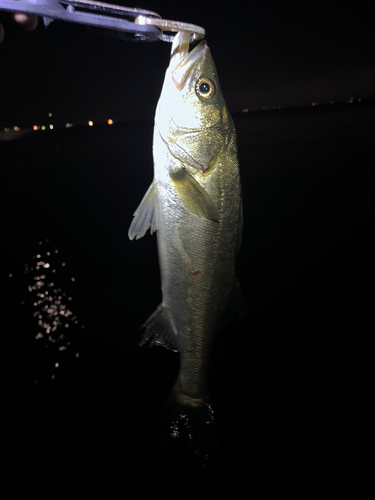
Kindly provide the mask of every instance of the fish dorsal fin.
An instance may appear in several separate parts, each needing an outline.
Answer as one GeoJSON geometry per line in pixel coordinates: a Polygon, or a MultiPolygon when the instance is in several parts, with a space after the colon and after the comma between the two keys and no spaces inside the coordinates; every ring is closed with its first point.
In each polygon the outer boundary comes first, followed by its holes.
{"type": "Polygon", "coordinates": [[[171,173],[170,176],[176,191],[185,209],[189,212],[199,217],[208,219],[215,222],[218,222],[218,212],[211,198],[208,194],[194,178],[191,174],[190,174],[184,169],[179,170],[179,171],[171,173]]]}
{"type": "Polygon", "coordinates": [[[154,183],[152,183],[146,192],[142,200],[134,213],[134,217],[129,228],[128,235],[129,239],[133,240],[134,238],[139,239],[144,236],[149,228],[152,235],[158,229],[157,224],[157,211],[158,205],[157,192],[154,183]]]}

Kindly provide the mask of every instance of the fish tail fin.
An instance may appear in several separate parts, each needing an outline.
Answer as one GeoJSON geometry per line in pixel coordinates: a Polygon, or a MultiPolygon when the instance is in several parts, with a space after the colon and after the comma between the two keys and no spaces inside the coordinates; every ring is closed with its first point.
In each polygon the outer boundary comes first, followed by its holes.
{"type": "Polygon", "coordinates": [[[154,312],[146,321],[141,328],[144,331],[139,345],[142,346],[148,343],[149,347],[156,345],[162,346],[168,349],[176,352],[178,351],[177,344],[177,337],[174,331],[166,310],[161,303],[154,312]]]}
{"type": "MultiPolygon", "coordinates": [[[[153,456],[162,469],[179,466],[184,463],[188,469],[198,471],[204,469],[210,470],[215,469],[218,462],[218,442],[216,425],[212,403],[207,395],[201,398],[183,396],[176,381],[175,387],[153,416],[149,415],[149,421],[140,444],[142,450],[146,456],[153,456]]],[[[154,345],[160,345],[174,351],[178,351],[177,342],[177,337],[165,307],[161,303],[143,325],[144,332],[140,342],[141,347],[147,343],[150,347],[154,345]]]]}
{"type": "Polygon", "coordinates": [[[150,453],[154,454],[153,463],[157,463],[162,470],[175,468],[180,471],[183,465],[184,471],[198,472],[204,470],[208,471],[215,470],[219,463],[219,446],[217,430],[213,407],[211,403],[207,402],[199,406],[182,405],[176,398],[173,391],[153,418],[143,442],[144,454],[150,457],[150,453]]]}

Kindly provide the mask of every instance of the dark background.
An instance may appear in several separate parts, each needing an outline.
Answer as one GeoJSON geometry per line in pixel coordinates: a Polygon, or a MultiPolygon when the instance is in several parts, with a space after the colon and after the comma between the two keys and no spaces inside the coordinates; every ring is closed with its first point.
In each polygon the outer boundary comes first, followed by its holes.
{"type": "MultiPolygon", "coordinates": [[[[374,74],[373,11],[367,2],[265,0],[246,4],[236,1],[229,4],[221,2],[193,4],[173,1],[149,1],[134,6],[155,11],[165,18],[197,24],[205,28],[208,42],[215,60],[223,91],[231,111],[272,106],[308,105],[314,102],[345,101],[350,98],[375,98],[374,74]]],[[[152,119],[169,58],[170,45],[166,43],[130,44],[104,36],[97,36],[85,27],[54,22],[46,29],[42,27],[33,33],[25,33],[11,22],[9,14],[3,13],[2,17],[5,28],[5,38],[0,48],[1,67],[0,92],[8,97],[2,101],[0,126],[29,125],[40,124],[47,119],[47,113],[52,111],[54,123],[95,121],[104,123],[109,118],[116,120],[145,118],[152,119]]]]}
{"type": "MultiPolygon", "coordinates": [[[[161,349],[138,348],[139,327],[161,301],[155,235],[131,243],[126,236],[133,212],[152,179],[152,119],[168,59],[168,44],[131,45],[107,38],[51,31],[24,34],[10,27],[0,51],[2,68],[17,53],[16,68],[1,74],[2,104],[1,122],[10,127],[13,115],[26,123],[20,131],[0,134],[2,252],[1,256],[3,364],[5,368],[3,398],[5,456],[11,469],[68,482],[79,477],[88,489],[133,479],[135,473],[184,474],[198,473],[194,459],[180,450],[162,450],[146,439],[156,411],[172,387],[178,368],[178,355],[161,349]],[[36,338],[41,329],[36,316],[35,263],[39,258],[51,266],[43,269],[47,282],[53,282],[72,314],[51,338],[36,338]],[[50,102],[57,123],[53,130],[27,132],[38,112],[45,118],[50,102]],[[78,126],[88,118],[104,122],[109,112],[115,125],[78,126]],[[72,129],[59,127],[60,122],[79,120],[72,129]],[[43,93],[34,82],[44,80],[43,93]]],[[[374,107],[361,72],[370,71],[367,44],[367,19],[360,10],[336,9],[335,3],[325,3],[325,10],[303,8],[292,2],[266,3],[254,7],[250,20],[234,9],[221,14],[171,4],[155,5],[142,5],[165,16],[204,25],[236,126],[244,197],[244,241],[238,261],[238,277],[249,304],[249,316],[231,325],[218,337],[213,354],[211,382],[221,452],[218,470],[223,478],[238,478],[264,488],[301,484],[302,492],[322,481],[344,485],[357,481],[354,472],[360,459],[362,416],[361,391],[365,383],[365,355],[370,316],[371,160],[374,156],[374,107]],[[318,60],[327,75],[328,60],[318,57],[330,32],[340,33],[342,17],[352,19],[359,46],[331,45],[328,51],[349,68],[350,79],[343,78],[325,95],[315,79],[318,60]],[[309,82],[311,92],[301,83],[289,102],[286,81],[309,82]],[[280,106],[284,108],[237,113],[235,109],[280,106]],[[289,37],[276,44],[283,26],[289,27],[289,37]],[[306,68],[301,81],[293,77],[297,65],[306,68]],[[302,48],[301,40],[309,41],[309,59],[302,48]],[[324,29],[316,35],[310,16],[324,29]],[[237,22],[241,27],[227,33],[224,28],[237,22]],[[329,104],[310,105],[319,99],[329,104]],[[253,63],[244,63],[245,52],[253,63]]]]}

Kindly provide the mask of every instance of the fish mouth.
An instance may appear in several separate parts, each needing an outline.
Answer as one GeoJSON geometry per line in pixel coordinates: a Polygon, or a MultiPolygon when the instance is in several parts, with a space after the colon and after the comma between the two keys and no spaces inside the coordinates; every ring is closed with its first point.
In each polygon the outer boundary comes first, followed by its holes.
{"type": "Polygon", "coordinates": [[[202,41],[193,49],[189,53],[190,39],[190,32],[179,32],[175,37],[172,45],[170,66],[172,78],[174,84],[178,90],[182,89],[197,61],[205,54],[208,49],[206,41],[202,41]]]}

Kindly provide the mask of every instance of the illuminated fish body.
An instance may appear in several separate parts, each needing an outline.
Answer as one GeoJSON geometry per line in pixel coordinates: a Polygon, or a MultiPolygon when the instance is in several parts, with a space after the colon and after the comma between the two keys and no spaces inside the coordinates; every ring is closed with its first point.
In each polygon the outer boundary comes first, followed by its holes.
{"type": "Polygon", "coordinates": [[[187,407],[204,406],[209,400],[207,384],[207,372],[214,334],[220,329],[228,309],[243,307],[243,301],[235,275],[235,259],[241,243],[242,221],[242,204],[235,129],[221,92],[214,63],[207,44],[203,41],[189,52],[190,34],[179,32],[174,39],[170,64],[167,71],[155,118],[153,150],[154,162],[154,179],[136,211],[129,230],[129,239],[141,238],[149,228],[151,233],[156,231],[161,275],[162,303],[146,322],[142,343],[161,345],[180,353],[180,369],[173,393],[178,403],[187,407]]]}

